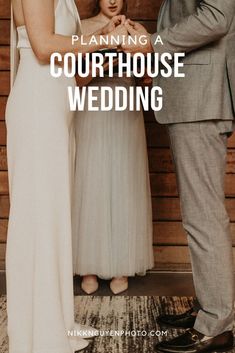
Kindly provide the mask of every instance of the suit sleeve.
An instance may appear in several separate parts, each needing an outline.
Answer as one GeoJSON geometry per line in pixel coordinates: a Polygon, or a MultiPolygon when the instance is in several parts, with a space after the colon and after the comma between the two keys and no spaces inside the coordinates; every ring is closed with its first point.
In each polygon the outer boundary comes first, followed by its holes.
{"type": "Polygon", "coordinates": [[[195,13],[183,19],[172,27],[166,28],[158,33],[153,34],[151,37],[151,41],[154,51],[159,53],[168,52],[172,53],[181,52],[189,52],[204,46],[219,39],[227,34],[231,25],[231,23],[235,14],[235,0],[202,0],[198,5],[195,13]],[[163,44],[156,43],[156,38],[160,34],[163,44]]]}

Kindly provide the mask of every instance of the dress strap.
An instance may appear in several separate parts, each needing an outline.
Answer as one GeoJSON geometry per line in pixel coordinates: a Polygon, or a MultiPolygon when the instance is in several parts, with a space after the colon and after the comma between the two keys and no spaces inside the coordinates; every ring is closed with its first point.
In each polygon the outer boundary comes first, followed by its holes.
{"type": "Polygon", "coordinates": [[[80,17],[77,6],[76,5],[74,0],[66,0],[68,1],[72,1],[72,5],[74,10],[75,17],[76,16],[78,28],[78,34],[82,34],[82,27],[80,17]]]}
{"type": "Polygon", "coordinates": [[[17,48],[17,34],[16,27],[14,22],[13,9],[12,4],[11,6],[11,26],[10,45],[10,64],[11,74],[11,78],[10,83],[11,81],[11,86],[12,88],[15,79],[18,68],[19,62],[19,52],[17,48]]]}

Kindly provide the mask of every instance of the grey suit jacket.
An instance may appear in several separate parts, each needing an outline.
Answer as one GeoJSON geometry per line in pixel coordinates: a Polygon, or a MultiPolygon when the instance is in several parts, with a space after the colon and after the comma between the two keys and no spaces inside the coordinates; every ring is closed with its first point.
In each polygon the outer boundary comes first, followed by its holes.
{"type": "Polygon", "coordinates": [[[183,69],[185,73],[185,78],[165,78],[157,77],[152,84],[162,86],[164,97],[163,109],[156,113],[156,119],[161,123],[167,123],[187,122],[207,120],[229,120],[234,119],[235,113],[235,0],[165,0],[161,8],[159,16],[157,32],[152,36],[151,40],[155,51],[159,53],[168,52],[172,53],[181,52],[185,52],[186,56],[183,60],[185,65],[183,69]],[[157,34],[161,36],[164,45],[158,44],[154,44],[157,34]]]}

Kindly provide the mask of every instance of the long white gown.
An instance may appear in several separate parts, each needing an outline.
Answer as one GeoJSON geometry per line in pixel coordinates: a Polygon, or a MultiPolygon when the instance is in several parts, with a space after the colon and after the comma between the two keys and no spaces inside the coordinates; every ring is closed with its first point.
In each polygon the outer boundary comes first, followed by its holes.
{"type": "MultiPolygon", "coordinates": [[[[56,79],[50,76],[49,65],[41,65],[36,58],[31,48],[25,26],[18,27],[18,47],[20,54],[19,66],[15,81],[8,100],[6,115],[8,147],[8,158],[10,193],[11,204],[8,235],[6,261],[7,281],[7,299],[9,346],[9,353],[72,353],[72,349],[66,332],[74,327],[74,313],[72,267],[71,220],[71,191],[70,152],[69,148],[73,117],[73,113],[69,109],[67,93],[67,85],[74,86],[76,80],[63,77],[56,79]]],[[[76,7],[73,0],[59,0],[57,6],[55,14],[55,33],[67,35],[77,34],[79,27],[79,19],[76,7]]]]}
{"type": "MultiPolygon", "coordinates": [[[[87,111],[77,113],[75,120],[76,150],[74,202],[73,213],[73,247],[74,273],[81,275],[95,274],[104,279],[121,276],[133,276],[137,274],[143,274],[153,266],[152,229],[152,215],[146,142],[143,113],[126,111],[93,112],[87,111]]],[[[135,85],[134,78],[105,77],[94,80],[90,85],[111,87],[122,86],[128,88],[135,85]]]]}

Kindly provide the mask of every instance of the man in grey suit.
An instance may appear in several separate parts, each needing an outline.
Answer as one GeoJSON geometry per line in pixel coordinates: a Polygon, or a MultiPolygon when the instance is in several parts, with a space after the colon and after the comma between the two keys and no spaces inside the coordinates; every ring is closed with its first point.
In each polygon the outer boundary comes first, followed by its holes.
{"type": "MultiPolygon", "coordinates": [[[[138,47],[131,45],[122,46],[126,52],[167,52],[171,53],[182,52],[186,54],[184,61],[185,78],[170,78],[158,77],[152,84],[162,86],[164,97],[164,105],[162,110],[155,115],[159,123],[167,125],[176,172],[181,205],[183,225],[188,237],[196,295],[198,304],[189,311],[181,315],[165,315],[157,319],[159,323],[176,327],[190,328],[186,333],[170,341],[161,343],[156,346],[157,351],[166,352],[200,352],[225,351],[233,347],[234,293],[234,278],[231,240],[228,217],[224,202],[224,180],[225,174],[227,138],[232,133],[235,113],[235,0],[165,0],[162,5],[158,21],[157,33],[149,37],[148,43],[144,46],[138,47]],[[162,38],[163,44],[155,42],[158,35],[162,38]]],[[[144,27],[137,23],[130,21],[126,26],[130,34],[138,36],[146,33],[144,27]]]]}

